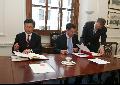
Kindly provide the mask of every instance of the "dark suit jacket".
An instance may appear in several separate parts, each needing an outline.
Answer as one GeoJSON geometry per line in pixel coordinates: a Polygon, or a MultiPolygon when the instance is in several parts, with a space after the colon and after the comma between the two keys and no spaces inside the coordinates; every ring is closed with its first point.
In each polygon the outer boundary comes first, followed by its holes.
{"type": "Polygon", "coordinates": [[[108,28],[104,27],[103,28],[98,30],[95,34],[93,34],[94,26],[95,22],[93,21],[89,21],[91,22],[88,22],[84,25],[82,35],[80,39],[80,42],[83,43],[85,44],[83,45],[90,46],[88,45],[95,46],[96,46],[98,49],[100,45],[99,40],[101,36],[101,44],[104,44],[106,42],[107,34],[106,36],[107,29],[108,28]]]}
{"type": "MultiPolygon", "coordinates": [[[[67,40],[66,33],[65,33],[61,35],[56,39],[55,49],[55,53],[60,53],[61,50],[67,50],[67,40]]],[[[73,37],[72,36],[73,48],[77,48],[77,45],[75,44],[79,44],[78,37],[75,33],[73,37]]]]}
{"type": "MultiPolygon", "coordinates": [[[[34,33],[32,33],[31,39],[29,45],[29,47],[27,47],[26,36],[25,32],[23,32],[21,33],[16,35],[15,41],[14,44],[18,43],[20,47],[19,50],[21,52],[22,52],[26,49],[32,49],[34,53],[38,53],[38,54],[42,52],[41,39],[42,38],[38,35],[34,33]]],[[[12,51],[13,53],[13,51],[14,47],[13,49],[14,46],[13,44],[12,51]]]]}

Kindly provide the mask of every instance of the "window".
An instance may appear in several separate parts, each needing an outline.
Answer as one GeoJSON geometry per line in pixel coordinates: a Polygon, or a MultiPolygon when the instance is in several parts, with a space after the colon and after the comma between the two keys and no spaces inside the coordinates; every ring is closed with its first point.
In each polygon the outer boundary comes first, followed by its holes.
{"type": "Polygon", "coordinates": [[[51,4],[51,0],[48,0],[48,4],[51,4]]]}
{"type": "Polygon", "coordinates": [[[51,10],[48,10],[48,20],[50,20],[51,14],[51,10]]]}
{"type": "Polygon", "coordinates": [[[68,6],[71,6],[72,1],[71,3],[71,1],[73,0],[68,0],[68,6]]]}
{"type": "Polygon", "coordinates": [[[39,30],[44,30],[44,26],[39,26],[39,30]]]}
{"type": "Polygon", "coordinates": [[[74,24],[78,25],[77,21],[78,23],[79,7],[79,0],[26,0],[27,1],[26,6],[27,4],[26,8],[30,10],[27,10],[26,14],[28,18],[31,17],[35,20],[36,24],[36,25],[35,29],[42,30],[57,30],[64,31],[66,28],[66,24],[70,22],[74,23],[74,24]],[[31,3],[29,2],[31,1],[31,3]],[[31,6],[29,5],[31,4],[31,6]]]}
{"type": "MultiPolygon", "coordinates": [[[[45,3],[45,0],[39,0],[39,3],[45,3]]],[[[36,0],[34,0],[34,1],[35,1],[36,0]]]]}
{"type": "Polygon", "coordinates": [[[39,20],[44,20],[44,10],[43,9],[39,9],[39,20]]]}

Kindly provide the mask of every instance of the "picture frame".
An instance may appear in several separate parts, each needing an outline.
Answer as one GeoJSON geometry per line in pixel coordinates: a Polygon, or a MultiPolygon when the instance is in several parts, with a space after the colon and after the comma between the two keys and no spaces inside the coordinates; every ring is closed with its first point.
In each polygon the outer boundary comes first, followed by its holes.
{"type": "Polygon", "coordinates": [[[118,12],[113,11],[112,13],[112,11],[108,11],[108,15],[107,24],[108,28],[115,29],[120,29],[120,13],[118,12]]]}
{"type": "Polygon", "coordinates": [[[120,10],[120,0],[109,0],[109,8],[112,9],[120,10]]]}

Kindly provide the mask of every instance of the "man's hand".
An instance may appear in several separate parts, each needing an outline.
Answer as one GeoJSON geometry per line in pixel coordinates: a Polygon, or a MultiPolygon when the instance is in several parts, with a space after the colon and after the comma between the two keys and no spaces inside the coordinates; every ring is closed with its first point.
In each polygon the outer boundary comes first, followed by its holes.
{"type": "Polygon", "coordinates": [[[26,49],[22,52],[25,54],[27,54],[31,52],[31,50],[30,49],[26,49]]]}
{"type": "Polygon", "coordinates": [[[78,52],[78,48],[73,48],[73,52],[78,52]]]}
{"type": "Polygon", "coordinates": [[[61,50],[60,53],[63,54],[67,54],[67,50],[61,50]]]}
{"type": "Polygon", "coordinates": [[[18,43],[17,42],[14,46],[14,51],[15,51],[19,50],[19,46],[20,47],[18,43]]]}
{"type": "Polygon", "coordinates": [[[100,47],[98,50],[98,51],[100,55],[104,55],[105,51],[104,52],[104,48],[105,47],[101,46],[100,47]]]}

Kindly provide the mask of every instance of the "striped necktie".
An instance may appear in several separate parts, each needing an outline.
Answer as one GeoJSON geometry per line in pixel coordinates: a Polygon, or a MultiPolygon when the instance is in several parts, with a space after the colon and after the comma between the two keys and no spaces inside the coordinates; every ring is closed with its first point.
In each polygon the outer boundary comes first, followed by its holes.
{"type": "Polygon", "coordinates": [[[28,35],[27,40],[28,44],[30,41],[30,35],[28,35]]]}
{"type": "Polygon", "coordinates": [[[27,35],[27,47],[29,47],[30,37],[30,35],[27,35]]]}

